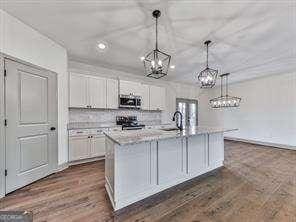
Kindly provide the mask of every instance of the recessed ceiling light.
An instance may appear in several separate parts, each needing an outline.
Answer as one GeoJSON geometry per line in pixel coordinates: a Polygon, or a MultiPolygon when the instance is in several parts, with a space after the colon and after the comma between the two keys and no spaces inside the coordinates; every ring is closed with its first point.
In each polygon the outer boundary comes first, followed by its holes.
{"type": "Polygon", "coordinates": [[[141,58],[140,56],[141,61],[144,61],[145,57],[143,55],[141,58]]]}
{"type": "Polygon", "coordinates": [[[103,43],[99,43],[98,46],[99,49],[104,50],[106,47],[107,46],[103,43]]]}
{"type": "Polygon", "coordinates": [[[175,69],[175,65],[171,65],[170,67],[171,69],[175,69]]]}

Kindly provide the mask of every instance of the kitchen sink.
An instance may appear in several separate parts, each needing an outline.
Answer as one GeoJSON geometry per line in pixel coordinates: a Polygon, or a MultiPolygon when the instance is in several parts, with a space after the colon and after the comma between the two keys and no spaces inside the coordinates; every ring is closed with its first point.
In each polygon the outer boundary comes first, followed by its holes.
{"type": "Polygon", "coordinates": [[[178,131],[180,129],[178,128],[174,128],[176,127],[172,128],[164,128],[160,130],[167,131],[178,131]]]}

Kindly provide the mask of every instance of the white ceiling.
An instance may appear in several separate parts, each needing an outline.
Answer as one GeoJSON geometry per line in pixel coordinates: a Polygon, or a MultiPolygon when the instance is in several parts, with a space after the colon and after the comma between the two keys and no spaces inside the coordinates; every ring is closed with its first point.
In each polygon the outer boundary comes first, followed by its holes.
{"type": "Polygon", "coordinates": [[[5,0],[0,0],[2,8],[6,11],[62,45],[68,50],[70,59],[129,72],[138,75],[144,75],[143,65],[139,58],[154,48],[154,21],[151,14],[154,9],[159,9],[163,12],[159,22],[159,48],[172,55],[172,63],[176,66],[175,70],[170,70],[167,79],[177,81],[191,83],[196,82],[196,74],[204,68],[206,55],[203,42],[208,39],[212,40],[213,44],[210,49],[210,67],[218,69],[220,73],[227,72],[232,72],[231,81],[237,81],[272,74],[296,71],[296,0],[267,1],[219,0],[212,1],[204,0],[178,1],[158,0],[135,1],[111,0],[107,1],[91,0],[5,0]],[[104,53],[96,51],[96,44],[99,40],[108,43],[108,50],[104,53]]]}

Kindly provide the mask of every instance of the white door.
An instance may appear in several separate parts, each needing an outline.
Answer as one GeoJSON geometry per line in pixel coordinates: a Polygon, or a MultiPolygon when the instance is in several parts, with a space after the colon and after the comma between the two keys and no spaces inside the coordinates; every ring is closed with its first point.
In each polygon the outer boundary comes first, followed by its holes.
{"type": "Polygon", "coordinates": [[[70,137],[69,142],[69,160],[72,161],[78,160],[85,159],[90,157],[90,136],[76,136],[74,137],[70,137]]]}
{"type": "Polygon", "coordinates": [[[104,156],[105,154],[105,136],[103,135],[99,136],[93,136],[91,140],[91,157],[93,157],[104,156]]]}
{"type": "Polygon", "coordinates": [[[89,104],[91,107],[92,108],[106,108],[106,79],[104,78],[94,77],[89,77],[88,83],[89,95],[89,104]]]}
{"type": "Polygon", "coordinates": [[[118,80],[112,79],[107,79],[107,108],[112,109],[117,109],[119,105],[118,98],[119,97],[118,92],[118,80]]]}
{"type": "Polygon", "coordinates": [[[48,175],[57,165],[57,87],[56,74],[38,69],[9,60],[5,60],[5,67],[7,71],[7,75],[5,84],[6,100],[6,117],[7,121],[6,136],[6,167],[7,171],[6,184],[6,193],[13,191],[48,175]]]}
{"type": "Polygon", "coordinates": [[[71,73],[70,76],[70,107],[86,108],[89,105],[88,100],[88,78],[85,76],[71,73]]]}

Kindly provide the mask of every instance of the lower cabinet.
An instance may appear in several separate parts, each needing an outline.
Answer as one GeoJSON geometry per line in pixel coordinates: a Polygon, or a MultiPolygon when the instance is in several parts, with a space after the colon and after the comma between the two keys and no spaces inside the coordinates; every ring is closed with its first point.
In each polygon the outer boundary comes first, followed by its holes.
{"type": "Polygon", "coordinates": [[[105,154],[105,137],[104,135],[102,136],[93,136],[91,139],[91,154],[90,152],[91,157],[104,156],[105,154]]]}
{"type": "Polygon", "coordinates": [[[82,136],[73,136],[69,138],[69,160],[72,161],[80,160],[90,158],[102,156],[106,155],[105,154],[105,137],[104,135],[96,136],[91,136],[86,135],[82,136]]]}
{"type": "Polygon", "coordinates": [[[89,137],[87,136],[76,136],[74,137],[70,137],[69,144],[69,160],[71,161],[84,159],[89,158],[90,152],[90,148],[89,137]]]}

